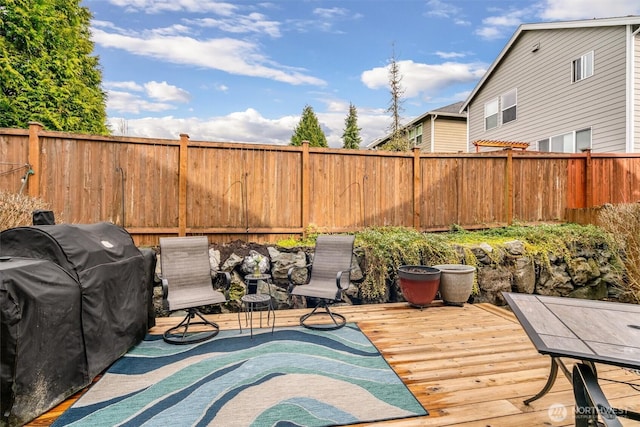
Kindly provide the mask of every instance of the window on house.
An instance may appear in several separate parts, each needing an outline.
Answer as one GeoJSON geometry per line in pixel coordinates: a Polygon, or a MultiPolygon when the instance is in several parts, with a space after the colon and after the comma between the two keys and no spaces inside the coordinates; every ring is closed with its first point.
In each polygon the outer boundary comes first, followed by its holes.
{"type": "Polygon", "coordinates": [[[594,74],[594,52],[592,51],[577,59],[572,62],[572,82],[576,82],[588,78],[594,74]]]}
{"type": "Polygon", "coordinates": [[[538,151],[545,152],[549,152],[549,138],[538,141],[538,151]]]}
{"type": "Polygon", "coordinates": [[[517,116],[517,89],[514,89],[501,96],[502,116],[502,125],[512,121],[516,120],[517,116]]]}
{"type": "Polygon", "coordinates": [[[417,145],[421,144],[422,140],[422,134],[423,126],[424,125],[420,124],[410,129],[408,133],[408,137],[410,141],[413,145],[417,145]]]}
{"type": "Polygon", "coordinates": [[[591,148],[591,128],[587,128],[576,131],[554,136],[550,138],[543,139],[538,141],[538,150],[546,152],[558,152],[569,153],[580,152],[585,149],[591,148]]]}
{"type": "Polygon", "coordinates": [[[550,140],[550,151],[555,152],[571,153],[574,152],[573,147],[573,132],[568,133],[551,137],[550,140]]]}
{"type": "Polygon", "coordinates": [[[484,113],[485,123],[485,130],[496,128],[498,125],[498,98],[489,102],[485,103],[484,113]]]}
{"type": "Polygon", "coordinates": [[[576,131],[576,152],[580,152],[586,149],[591,148],[591,128],[576,131]]]}

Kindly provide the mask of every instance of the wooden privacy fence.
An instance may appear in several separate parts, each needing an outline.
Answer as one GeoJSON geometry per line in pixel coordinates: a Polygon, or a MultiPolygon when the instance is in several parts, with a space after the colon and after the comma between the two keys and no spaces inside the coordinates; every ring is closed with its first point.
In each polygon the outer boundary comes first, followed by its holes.
{"type": "Polygon", "coordinates": [[[139,245],[157,245],[159,236],[201,234],[208,235],[211,241],[224,242],[236,239],[260,242],[304,234],[309,228],[324,232],[356,231],[369,226],[407,226],[426,231],[448,230],[454,223],[468,229],[507,225],[513,222],[562,222],[574,219],[587,208],[607,203],[634,202],[640,200],[640,156],[625,154],[562,154],[504,151],[483,153],[433,154],[334,149],[237,143],[196,142],[183,135],[177,140],[91,136],[45,131],[35,122],[28,130],[0,129],[0,191],[24,192],[48,201],[60,220],[69,223],[88,223],[108,221],[125,226],[139,245]]]}

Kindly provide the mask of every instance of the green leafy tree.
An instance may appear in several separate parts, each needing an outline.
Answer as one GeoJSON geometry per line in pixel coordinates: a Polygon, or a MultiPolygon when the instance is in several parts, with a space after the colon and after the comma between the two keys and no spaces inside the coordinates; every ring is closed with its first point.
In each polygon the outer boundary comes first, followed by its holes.
{"type": "Polygon", "coordinates": [[[319,122],[311,106],[306,105],[303,110],[301,118],[292,135],[290,145],[295,146],[300,146],[304,140],[309,141],[309,145],[313,147],[328,147],[326,137],[320,126],[319,122]]]}
{"type": "Polygon", "coordinates": [[[92,57],[93,45],[90,39],[90,10],[80,6],[80,0],[2,0],[0,8],[0,113],[0,127],[27,128],[29,121],[39,121],[46,129],[80,133],[109,134],[106,122],[106,94],[101,88],[102,76],[97,55],[92,57]]]}
{"type": "Polygon", "coordinates": [[[350,104],[349,109],[349,113],[345,120],[345,128],[342,136],[343,144],[343,148],[350,149],[359,149],[362,139],[360,135],[361,128],[357,127],[357,111],[356,107],[352,104],[350,104]]]}

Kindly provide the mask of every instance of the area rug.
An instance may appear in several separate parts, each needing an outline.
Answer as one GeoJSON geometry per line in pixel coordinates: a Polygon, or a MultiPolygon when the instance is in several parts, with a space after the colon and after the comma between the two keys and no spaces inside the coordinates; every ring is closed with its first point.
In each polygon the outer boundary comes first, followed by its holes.
{"type": "Polygon", "coordinates": [[[217,337],[204,343],[183,346],[166,344],[159,335],[148,335],[145,340],[112,365],[104,375],[69,409],[55,422],[54,426],[320,426],[342,425],[428,415],[424,409],[356,324],[348,324],[337,331],[313,331],[300,327],[269,329],[254,330],[253,338],[237,331],[221,331],[217,337]]]}

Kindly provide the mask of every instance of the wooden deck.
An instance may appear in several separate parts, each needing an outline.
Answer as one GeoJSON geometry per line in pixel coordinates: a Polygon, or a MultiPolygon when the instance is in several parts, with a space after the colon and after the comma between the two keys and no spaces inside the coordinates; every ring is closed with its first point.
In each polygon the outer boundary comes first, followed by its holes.
{"type": "MultiPolygon", "coordinates": [[[[376,346],[430,414],[426,417],[373,423],[377,426],[548,426],[573,426],[573,396],[570,382],[561,373],[549,394],[527,406],[521,401],[537,393],[545,383],[549,369],[550,358],[538,354],[511,312],[488,304],[466,305],[462,308],[445,306],[437,303],[422,310],[410,307],[405,303],[336,307],[335,311],[344,314],[349,321],[355,321],[376,346]]],[[[622,409],[640,411],[640,392],[628,385],[607,380],[631,382],[640,387],[640,375],[625,370],[604,365],[597,365],[603,388],[612,405],[622,409]]],[[[74,401],[75,396],[34,421],[29,426],[48,425],[74,401]]],[[[305,310],[277,311],[277,327],[298,325],[298,318],[305,310]]],[[[237,315],[233,313],[211,316],[223,329],[237,329],[237,315]]],[[[159,318],[151,333],[159,333],[176,323],[176,318],[159,318]]],[[[640,424],[622,418],[624,426],[638,426],[640,424]]]]}

